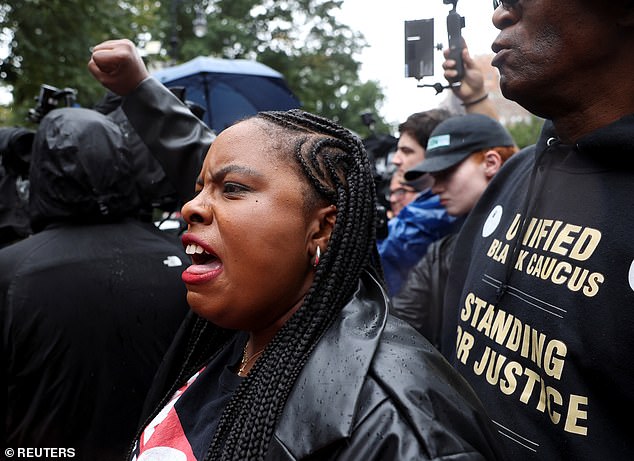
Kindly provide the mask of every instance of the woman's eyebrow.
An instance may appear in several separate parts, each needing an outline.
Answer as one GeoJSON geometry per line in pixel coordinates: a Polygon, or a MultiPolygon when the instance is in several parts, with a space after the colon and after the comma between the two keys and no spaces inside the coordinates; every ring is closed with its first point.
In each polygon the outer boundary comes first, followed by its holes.
{"type": "Polygon", "coordinates": [[[233,165],[227,165],[212,173],[211,177],[212,181],[217,182],[222,180],[227,174],[232,173],[238,173],[250,176],[257,177],[263,177],[263,175],[258,171],[250,167],[232,164],[233,165]]]}

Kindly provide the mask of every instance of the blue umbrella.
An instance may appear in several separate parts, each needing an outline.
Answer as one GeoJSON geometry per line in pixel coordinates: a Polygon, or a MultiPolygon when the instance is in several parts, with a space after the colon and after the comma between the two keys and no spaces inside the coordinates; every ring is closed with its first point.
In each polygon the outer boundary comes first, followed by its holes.
{"type": "Polygon", "coordinates": [[[152,75],[168,87],[184,87],[186,91],[186,99],[195,102],[205,109],[203,121],[218,133],[238,119],[265,110],[286,110],[300,107],[300,102],[287,86],[282,74],[263,64],[255,61],[236,59],[232,60],[207,57],[199,57],[179,65],[159,70],[152,75]]]}

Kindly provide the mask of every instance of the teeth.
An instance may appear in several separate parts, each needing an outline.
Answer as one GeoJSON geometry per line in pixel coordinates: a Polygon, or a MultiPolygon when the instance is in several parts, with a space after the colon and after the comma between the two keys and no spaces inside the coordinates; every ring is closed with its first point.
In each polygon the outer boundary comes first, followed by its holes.
{"type": "Polygon", "coordinates": [[[203,249],[200,245],[194,244],[188,244],[185,250],[186,254],[190,255],[197,254],[201,254],[206,253],[204,254],[209,254],[208,252],[203,249]]]}

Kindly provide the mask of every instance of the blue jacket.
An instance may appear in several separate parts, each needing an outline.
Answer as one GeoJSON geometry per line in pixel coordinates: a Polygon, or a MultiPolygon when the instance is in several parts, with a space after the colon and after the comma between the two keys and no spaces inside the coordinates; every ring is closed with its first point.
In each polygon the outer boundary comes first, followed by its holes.
{"type": "Polygon", "coordinates": [[[420,193],[415,200],[403,208],[399,214],[388,222],[388,237],[378,242],[378,247],[382,262],[389,295],[394,296],[398,293],[410,270],[424,255],[429,244],[453,231],[455,218],[448,215],[445,208],[441,206],[438,196],[434,194],[429,189],[420,193]]]}

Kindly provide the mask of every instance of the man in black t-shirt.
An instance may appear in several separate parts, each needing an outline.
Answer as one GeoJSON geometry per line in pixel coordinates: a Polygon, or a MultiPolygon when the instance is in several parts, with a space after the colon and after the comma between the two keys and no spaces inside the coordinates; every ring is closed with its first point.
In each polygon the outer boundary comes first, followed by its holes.
{"type": "Polygon", "coordinates": [[[445,308],[459,313],[446,325],[449,341],[444,349],[481,398],[498,428],[510,459],[533,460],[634,460],[634,442],[628,422],[634,409],[634,334],[634,251],[632,201],[634,194],[633,143],[634,123],[634,3],[630,0],[617,0],[607,3],[584,0],[494,0],[493,24],[501,31],[493,44],[502,93],[547,120],[538,143],[512,157],[494,178],[464,224],[456,245],[445,300],[445,308]]]}

